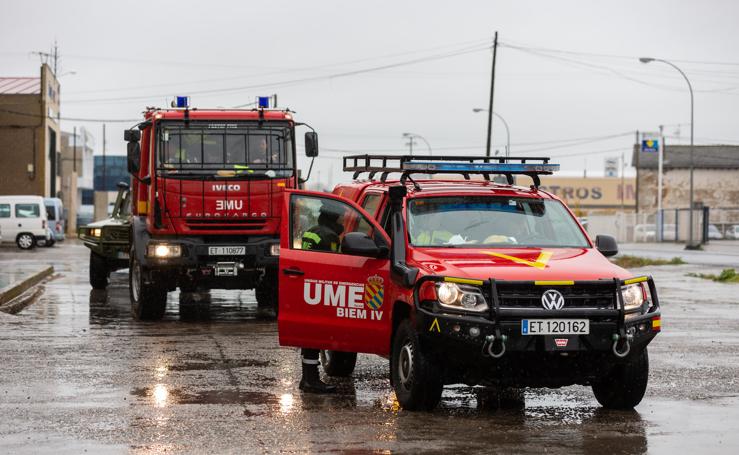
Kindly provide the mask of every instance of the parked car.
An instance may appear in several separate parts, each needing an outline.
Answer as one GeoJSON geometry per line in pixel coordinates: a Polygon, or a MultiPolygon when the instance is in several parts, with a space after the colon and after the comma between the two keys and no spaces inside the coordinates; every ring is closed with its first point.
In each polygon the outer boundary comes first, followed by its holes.
{"type": "Polygon", "coordinates": [[[15,195],[13,196],[0,196],[0,228],[4,234],[3,241],[8,242],[14,241],[20,249],[32,249],[39,243],[44,244],[52,239],[48,227],[47,213],[45,209],[44,200],[41,196],[25,195],[15,195]]]}
{"type": "Polygon", "coordinates": [[[635,226],[634,231],[634,242],[652,242],[656,240],[656,226],[653,224],[641,224],[635,226]]]}
{"type": "Polygon", "coordinates": [[[739,239],[739,225],[735,225],[728,227],[725,234],[726,239],[739,239]]]}
{"type": "Polygon", "coordinates": [[[708,227],[708,236],[709,240],[713,240],[722,239],[725,237],[723,235],[714,224],[709,224],[708,227]]]}
{"type": "Polygon", "coordinates": [[[77,223],[76,223],[78,227],[92,223],[94,220],[94,205],[88,204],[84,204],[79,207],[76,219],[77,223]]]}
{"type": "Polygon", "coordinates": [[[44,201],[46,209],[49,230],[52,234],[52,239],[43,246],[52,247],[54,243],[58,241],[64,241],[65,237],[65,221],[63,204],[60,198],[45,198],[44,201]]]}

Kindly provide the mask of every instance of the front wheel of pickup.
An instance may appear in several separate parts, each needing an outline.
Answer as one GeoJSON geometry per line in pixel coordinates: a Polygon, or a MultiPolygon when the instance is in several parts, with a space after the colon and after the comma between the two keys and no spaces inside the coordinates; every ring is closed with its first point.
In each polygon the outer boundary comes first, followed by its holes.
{"type": "Polygon", "coordinates": [[[148,274],[148,270],[143,266],[139,262],[136,258],[136,252],[132,250],[130,256],[129,285],[132,315],[137,320],[146,320],[153,321],[162,319],[165,313],[166,307],[167,292],[165,288],[162,288],[151,282],[147,282],[148,274]]]}
{"type": "Polygon", "coordinates": [[[101,290],[106,289],[109,283],[110,270],[106,261],[105,258],[92,251],[90,252],[89,269],[89,280],[90,284],[93,289],[101,290]]]}
{"type": "Polygon", "coordinates": [[[257,311],[258,317],[265,319],[275,319],[278,314],[278,279],[276,270],[267,269],[264,275],[258,282],[255,290],[255,294],[257,302],[257,311]]]}
{"type": "Polygon", "coordinates": [[[331,377],[348,377],[352,375],[356,365],[357,353],[326,350],[322,350],[320,353],[321,363],[326,374],[331,377]]]}
{"type": "Polygon", "coordinates": [[[433,410],[439,402],[443,391],[443,382],[441,372],[436,362],[421,346],[418,336],[408,318],[400,323],[394,336],[393,341],[391,361],[391,379],[398,401],[403,408],[412,411],[420,410],[429,411],[433,410]]]}
{"type": "Polygon", "coordinates": [[[642,352],[633,356],[625,363],[616,365],[609,373],[592,384],[592,388],[597,401],[604,407],[610,409],[632,409],[640,403],[645,393],[648,381],[649,365],[647,349],[645,348],[642,352]]]}

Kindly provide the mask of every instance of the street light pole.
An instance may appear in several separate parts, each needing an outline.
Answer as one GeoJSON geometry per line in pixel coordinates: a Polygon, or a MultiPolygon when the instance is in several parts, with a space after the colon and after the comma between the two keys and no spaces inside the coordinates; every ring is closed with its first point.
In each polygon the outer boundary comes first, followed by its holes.
{"type": "Polygon", "coordinates": [[[413,139],[416,138],[421,139],[426,145],[428,149],[429,153],[429,155],[433,155],[432,149],[429,142],[422,136],[418,134],[414,133],[406,132],[401,135],[405,138],[408,138],[411,146],[411,156],[412,154],[412,149],[413,139]]]}
{"type": "MultiPolygon", "coordinates": [[[[505,156],[508,157],[510,156],[510,132],[509,127],[505,119],[500,115],[496,112],[493,112],[489,117],[490,121],[492,121],[492,114],[496,117],[501,120],[505,127],[507,139],[506,152],[505,156]]],[[[473,112],[477,113],[484,112],[490,112],[486,109],[480,108],[473,108],[473,112]]],[[[489,131],[493,127],[489,125],[489,131]]]]}
{"type": "Polygon", "coordinates": [[[639,61],[646,64],[655,61],[664,63],[676,69],[684,78],[689,88],[691,105],[690,120],[691,129],[690,134],[690,182],[689,197],[690,201],[689,212],[689,239],[685,249],[698,249],[701,243],[694,244],[694,219],[693,215],[694,201],[694,96],[692,86],[688,78],[682,70],[672,63],[666,60],[646,57],[641,57],[639,61]]]}

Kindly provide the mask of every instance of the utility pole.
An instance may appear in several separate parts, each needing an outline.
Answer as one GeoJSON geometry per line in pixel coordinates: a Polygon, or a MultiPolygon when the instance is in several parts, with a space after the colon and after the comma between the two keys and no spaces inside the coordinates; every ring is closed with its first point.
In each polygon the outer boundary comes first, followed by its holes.
{"type": "MultiPolygon", "coordinates": [[[[106,125],[107,124],[103,123],[103,134],[102,155],[103,159],[102,174],[102,191],[106,191],[106,125]]],[[[106,211],[107,209],[107,197],[106,199],[106,211]]]]}
{"type": "Polygon", "coordinates": [[[77,149],[76,140],[77,130],[75,125],[73,128],[73,172],[76,173],[77,171],[77,149]]]}
{"type": "Polygon", "coordinates": [[[409,135],[408,138],[408,143],[405,144],[408,146],[409,146],[409,153],[412,157],[413,153],[414,137],[411,135],[409,135]]]}
{"type": "Polygon", "coordinates": [[[660,130],[659,139],[660,141],[658,149],[658,184],[657,207],[657,216],[656,220],[657,234],[657,239],[660,243],[663,239],[663,210],[662,206],[663,192],[663,168],[665,144],[664,141],[665,140],[663,132],[664,126],[659,124],[659,132],[660,130]]]}
{"type": "Polygon", "coordinates": [[[57,76],[58,72],[57,73],[58,67],[58,49],[57,42],[56,39],[54,43],[53,60],[53,69],[55,77],[57,76]]]}
{"type": "Polygon", "coordinates": [[[489,105],[488,112],[489,116],[488,121],[488,128],[486,150],[486,157],[491,157],[492,125],[493,110],[494,94],[495,76],[496,58],[497,54],[498,32],[496,31],[494,36],[493,51],[492,67],[491,76],[491,83],[489,105]]]}

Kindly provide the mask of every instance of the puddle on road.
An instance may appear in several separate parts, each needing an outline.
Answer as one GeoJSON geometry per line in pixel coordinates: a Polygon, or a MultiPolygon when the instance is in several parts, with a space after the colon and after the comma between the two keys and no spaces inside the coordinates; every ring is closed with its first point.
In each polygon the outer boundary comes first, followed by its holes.
{"type": "Polygon", "coordinates": [[[193,371],[208,370],[206,371],[233,369],[233,368],[256,367],[266,367],[270,365],[270,361],[263,361],[251,359],[246,359],[242,360],[217,361],[211,362],[186,362],[173,364],[166,367],[171,371],[193,371]]]}
{"type": "Polygon", "coordinates": [[[195,392],[186,392],[181,389],[169,388],[166,385],[158,384],[152,387],[138,388],[131,391],[131,395],[141,398],[152,400],[156,405],[161,407],[178,404],[212,404],[221,405],[225,404],[248,405],[266,405],[268,406],[279,405],[280,399],[278,396],[265,392],[244,391],[230,390],[211,390],[195,392]]]}

